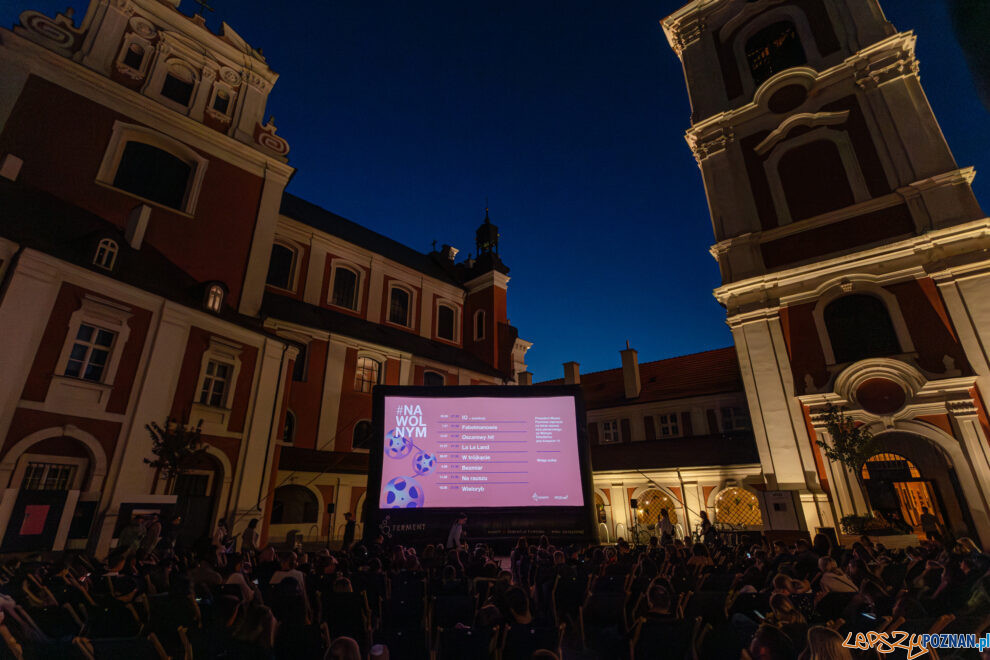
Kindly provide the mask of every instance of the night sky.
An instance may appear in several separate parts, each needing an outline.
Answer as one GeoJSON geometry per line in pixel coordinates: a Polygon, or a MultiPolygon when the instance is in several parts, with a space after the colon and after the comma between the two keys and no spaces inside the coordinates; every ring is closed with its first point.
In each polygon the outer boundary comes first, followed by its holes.
{"type": "MultiPolygon", "coordinates": [[[[341,0],[289,3],[253,0],[214,0],[216,12],[207,16],[212,28],[224,19],[250,43],[263,49],[270,65],[281,75],[268,104],[280,132],[291,144],[290,163],[298,169],[289,191],[424,252],[434,240],[473,252],[474,230],[483,218],[487,197],[492,220],[501,228],[501,255],[511,270],[509,317],[524,338],[535,343],[527,359],[537,381],[562,376],[561,362],[577,360],[583,373],[616,367],[627,339],[646,361],[730,345],[731,338],[711,291],[719,283],[716,263],[707,252],[713,238],[699,172],[683,136],[690,116],[680,64],[657,22],[683,4],[680,0],[570,1],[430,2],[341,0]]],[[[984,172],[974,183],[978,198],[987,199],[990,132],[942,0],[887,0],[884,10],[898,29],[917,31],[922,81],[958,162],[984,172]]],[[[35,9],[50,15],[70,4],[81,21],[85,0],[0,0],[0,24],[11,26],[22,9],[35,9]]],[[[197,4],[184,0],[181,8],[190,14],[197,4]]]]}

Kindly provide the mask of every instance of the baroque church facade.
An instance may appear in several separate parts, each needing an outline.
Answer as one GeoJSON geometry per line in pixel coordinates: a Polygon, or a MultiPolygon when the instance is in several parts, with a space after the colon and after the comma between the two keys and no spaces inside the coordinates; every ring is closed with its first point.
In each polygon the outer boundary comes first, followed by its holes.
{"type": "Polygon", "coordinates": [[[52,18],[26,10],[13,30],[0,29],[0,335],[0,552],[86,547],[103,554],[132,514],[181,512],[190,541],[226,517],[236,534],[257,517],[264,536],[278,540],[294,529],[311,541],[340,537],[346,511],[360,517],[365,496],[372,388],[377,384],[461,385],[515,383],[528,348],[506,316],[508,270],[498,254],[498,229],[486,216],[477,233],[476,257],[458,260],[454,247],[421,253],[284,191],[292,175],[288,143],[265,116],[267,98],[278,77],[261,55],[226,24],[214,34],[200,17],[180,13],[177,0],[93,0],[78,24],[70,12],[52,18]],[[150,467],[152,440],[146,425],[200,425],[205,451],[172,480],[150,467]]]}
{"type": "Polygon", "coordinates": [[[990,352],[990,224],[971,191],[974,169],[956,164],[921,86],[914,34],[891,26],[876,0],[823,0],[761,1],[691,2],[661,22],[671,46],[682,62],[692,108],[687,138],[704,180],[715,238],[711,252],[718,263],[723,282],[714,295],[725,308],[737,353],[765,489],[792,492],[802,528],[833,527],[842,517],[880,510],[912,515],[925,504],[949,530],[990,543],[990,352]],[[830,403],[877,436],[880,449],[858,475],[824,457],[815,441],[829,437],[821,415],[830,403]]]}
{"type": "Polygon", "coordinates": [[[974,169],[956,164],[921,86],[914,34],[891,26],[876,0],[694,0],[660,22],[671,46],[682,63],[692,109],[686,137],[703,177],[715,239],[711,249],[723,281],[713,294],[726,311],[734,347],[640,365],[635,350],[621,350],[621,368],[583,375],[575,362],[564,364],[564,382],[580,384],[586,395],[600,538],[641,537],[665,507],[683,535],[697,529],[700,511],[736,530],[815,530],[838,527],[846,516],[899,517],[920,531],[920,513],[927,507],[951,533],[990,542],[990,224],[971,191],[974,169]],[[874,434],[879,445],[858,474],[826,458],[817,442],[830,440],[823,414],[831,404],[874,434]]]}

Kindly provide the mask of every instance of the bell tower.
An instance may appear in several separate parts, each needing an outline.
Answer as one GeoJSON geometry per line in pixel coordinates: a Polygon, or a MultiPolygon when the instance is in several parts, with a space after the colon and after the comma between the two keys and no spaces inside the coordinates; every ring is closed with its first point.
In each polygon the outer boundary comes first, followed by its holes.
{"type": "Polygon", "coordinates": [[[724,282],[714,293],[725,308],[739,356],[767,488],[796,491],[806,527],[832,526],[839,517],[871,509],[850,470],[824,460],[814,440],[824,438],[818,415],[827,403],[837,405],[891,443],[910,431],[954,464],[952,457],[964,454],[963,466],[955,465],[960,484],[958,502],[944,504],[948,526],[990,537],[990,476],[985,412],[990,385],[990,258],[990,225],[969,187],[976,171],[956,164],[921,86],[913,32],[899,32],[887,21],[877,0],[694,0],[661,22],[670,44],[682,62],[692,108],[687,140],[702,173],[716,241],[711,249],[724,282]],[[946,399],[935,405],[928,394],[938,386],[946,399]]]}

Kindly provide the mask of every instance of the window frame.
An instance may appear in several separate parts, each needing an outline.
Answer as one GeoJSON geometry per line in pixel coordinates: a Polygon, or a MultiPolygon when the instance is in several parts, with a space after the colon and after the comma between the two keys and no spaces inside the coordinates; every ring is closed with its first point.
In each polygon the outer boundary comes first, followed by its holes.
{"type": "Polygon", "coordinates": [[[219,80],[214,83],[204,111],[208,115],[224,123],[229,123],[232,119],[234,109],[237,96],[237,91],[230,85],[219,80]],[[226,112],[222,112],[214,108],[217,99],[221,91],[228,93],[228,104],[226,112]]]}
{"type": "Polygon", "coordinates": [[[752,422],[745,404],[740,405],[736,404],[721,404],[718,409],[720,429],[722,433],[729,433],[747,431],[752,430],[752,422]],[[744,427],[737,424],[738,420],[745,420],[746,424],[744,427]],[[731,414],[727,416],[725,411],[730,411],[731,414]],[[731,424],[727,426],[727,418],[731,424]],[[742,414],[736,414],[737,411],[742,414]]]}
{"type": "Polygon", "coordinates": [[[365,394],[370,394],[375,386],[382,383],[383,374],[385,366],[385,361],[376,356],[359,353],[356,359],[355,366],[355,373],[353,387],[353,391],[365,394]],[[360,365],[362,360],[370,360],[378,365],[377,376],[376,381],[366,381],[363,378],[359,381],[363,384],[358,388],[358,380],[361,369],[360,365]],[[370,383],[368,389],[364,389],[364,382],[370,383]]]}
{"type": "Polygon", "coordinates": [[[362,419],[355,422],[352,432],[351,452],[369,453],[371,445],[374,441],[374,425],[370,419],[362,419]],[[354,442],[358,427],[361,423],[366,423],[371,426],[371,430],[369,434],[369,443],[367,447],[359,447],[355,446],[354,442]]]}
{"type": "Polygon", "coordinates": [[[427,384],[426,380],[428,374],[432,374],[440,377],[443,382],[440,386],[445,386],[448,384],[446,382],[447,378],[446,374],[438,370],[434,369],[427,369],[429,368],[423,370],[423,386],[432,386],[427,384]]]}
{"type": "Polygon", "coordinates": [[[473,319],[474,326],[473,331],[473,337],[474,341],[484,341],[486,337],[486,313],[484,309],[479,309],[474,312],[473,319]],[[479,316],[481,320],[479,324],[479,316]]]}
{"type": "Polygon", "coordinates": [[[302,251],[302,247],[296,243],[282,237],[276,237],[272,243],[272,250],[269,251],[269,270],[271,266],[271,254],[276,245],[289,250],[292,254],[289,277],[288,288],[283,287],[268,282],[268,272],[265,273],[265,286],[279,291],[283,291],[295,294],[298,288],[299,273],[302,251]]]}
{"type": "Polygon", "coordinates": [[[850,281],[848,275],[826,284],[819,289],[820,293],[812,314],[827,367],[836,364],[835,355],[824,317],[825,308],[838,298],[855,294],[871,295],[879,299],[884,305],[892,323],[903,354],[913,354],[916,350],[896,296],[869,279],[855,279],[850,281]]]}
{"type": "Polygon", "coordinates": [[[283,423],[283,427],[281,437],[281,444],[292,446],[295,444],[296,428],[297,419],[295,414],[290,408],[286,408],[286,414],[283,423]],[[291,435],[286,433],[286,428],[291,426],[291,435]]]}
{"type": "Polygon", "coordinates": [[[93,265],[108,271],[112,271],[116,264],[116,260],[119,253],[119,244],[114,239],[108,238],[101,238],[98,243],[93,258],[93,265]],[[104,254],[101,260],[101,252],[104,254]]]}
{"type": "Polygon", "coordinates": [[[165,58],[158,58],[148,80],[143,88],[146,94],[163,105],[183,115],[189,115],[197,104],[197,100],[203,80],[202,72],[195,66],[181,57],[174,56],[165,58]],[[184,68],[193,76],[192,87],[188,104],[184,105],[162,94],[162,90],[166,77],[176,68],[184,68]]]}
{"type": "Polygon", "coordinates": [[[778,220],[778,227],[798,222],[805,222],[813,218],[841,212],[850,207],[843,207],[809,218],[793,219],[781,177],[779,168],[781,159],[793,149],[822,140],[832,142],[837,148],[854,200],[854,205],[863,203],[872,199],[853,144],[848,134],[841,126],[822,125],[815,128],[797,137],[783,140],[774,145],[763,165],[778,220]]]}
{"type": "Polygon", "coordinates": [[[804,50],[807,61],[803,68],[817,70],[822,70],[823,60],[806,14],[799,7],[784,5],[771,8],[755,16],[749,14],[738,17],[749,22],[739,26],[739,22],[731,21],[721,29],[728,35],[736,28],[732,24],[739,27],[733,42],[733,53],[742,85],[742,97],[751,99],[757,90],[786,72],[803,67],[787,69],[772,76],[758,86],[754,82],[746,52],[746,42],[760,30],[782,20],[790,20],[794,25],[799,39],[804,50]]]}
{"type": "Polygon", "coordinates": [[[438,340],[457,345],[461,345],[460,319],[461,315],[459,306],[455,303],[447,299],[437,298],[434,308],[434,316],[435,320],[434,329],[434,336],[438,340]],[[440,309],[445,307],[449,309],[453,312],[452,329],[452,338],[444,337],[440,335],[440,309]]]}
{"type": "Polygon", "coordinates": [[[125,347],[128,341],[131,329],[128,322],[132,315],[130,308],[115,302],[84,293],[79,307],[70,318],[63,344],[45,400],[46,404],[59,408],[75,408],[81,406],[92,406],[101,411],[105,411],[125,347]],[[103,373],[102,379],[98,382],[64,375],[80,327],[83,323],[116,333],[103,373]]]}
{"type": "Polygon", "coordinates": [[[390,282],[387,291],[384,321],[390,325],[410,330],[414,330],[416,326],[416,314],[415,312],[417,303],[416,292],[411,286],[395,282],[390,282]],[[391,320],[391,308],[392,292],[397,289],[403,291],[409,296],[409,306],[407,312],[407,324],[397,323],[391,320]]]}
{"type": "Polygon", "coordinates": [[[109,141],[95,179],[95,183],[158,208],[191,218],[195,213],[205,174],[209,161],[189,147],[153,129],[115,120],[109,141]],[[188,164],[191,171],[184,198],[183,209],[175,208],[146,198],[115,186],[114,182],[126,145],[130,142],[140,142],[166,152],[188,164]]]}
{"type": "Polygon", "coordinates": [[[211,282],[207,287],[204,299],[204,308],[211,313],[218,314],[222,311],[227,292],[225,287],[222,283],[216,282],[211,282]]]}
{"type": "Polygon", "coordinates": [[[598,422],[599,426],[599,444],[618,444],[622,442],[619,420],[617,419],[602,420],[598,422]]]}
{"type": "Polygon", "coordinates": [[[141,80],[148,74],[154,50],[152,43],[135,32],[131,32],[126,35],[121,48],[115,60],[115,67],[118,72],[125,76],[134,80],[141,80]],[[125,63],[127,54],[131,46],[137,46],[142,49],[143,53],[141,63],[138,70],[125,63]]]}
{"type": "Polygon", "coordinates": [[[67,490],[83,490],[84,482],[90,463],[90,459],[81,457],[44,454],[24,453],[18,459],[10,481],[10,488],[21,491],[29,463],[41,463],[71,465],[76,468],[70,486],[67,490]]]}
{"type": "Polygon", "coordinates": [[[191,407],[190,422],[195,424],[202,420],[204,433],[225,433],[230,420],[237,392],[237,385],[242,365],[240,357],[244,346],[217,336],[210,336],[208,345],[202,356],[191,407]],[[213,406],[200,401],[206,378],[210,377],[207,372],[210,361],[230,364],[232,368],[222,406],[213,406]]]}
{"type": "Polygon", "coordinates": [[[338,258],[334,258],[331,263],[331,272],[327,296],[327,304],[332,307],[354,313],[360,313],[363,303],[363,288],[365,272],[363,268],[352,262],[344,260],[338,258]],[[352,272],[356,276],[355,287],[355,305],[353,308],[333,303],[334,289],[337,279],[337,272],[342,269],[352,272]]]}
{"type": "Polygon", "coordinates": [[[655,415],[656,429],[656,435],[658,439],[666,439],[683,437],[683,422],[680,412],[670,412],[666,413],[659,413],[655,415]],[[664,428],[670,429],[673,428],[673,432],[664,433],[664,428]]]}

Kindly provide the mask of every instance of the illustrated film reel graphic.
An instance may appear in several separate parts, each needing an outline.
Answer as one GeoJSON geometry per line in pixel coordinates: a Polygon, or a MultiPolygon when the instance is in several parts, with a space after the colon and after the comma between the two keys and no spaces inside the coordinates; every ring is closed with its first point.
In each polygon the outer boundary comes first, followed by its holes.
{"type": "Polygon", "coordinates": [[[436,467],[437,460],[435,455],[420,450],[415,456],[413,460],[413,465],[417,474],[422,475],[430,474],[436,467]]]}
{"type": "Polygon", "coordinates": [[[403,436],[398,429],[394,429],[386,435],[385,444],[385,452],[388,457],[394,459],[400,459],[408,455],[413,450],[413,444],[412,440],[403,436]]]}
{"type": "Polygon", "coordinates": [[[396,477],[389,481],[385,486],[386,496],[385,500],[387,508],[421,508],[424,500],[424,495],[422,487],[416,480],[411,477],[396,477]]]}

